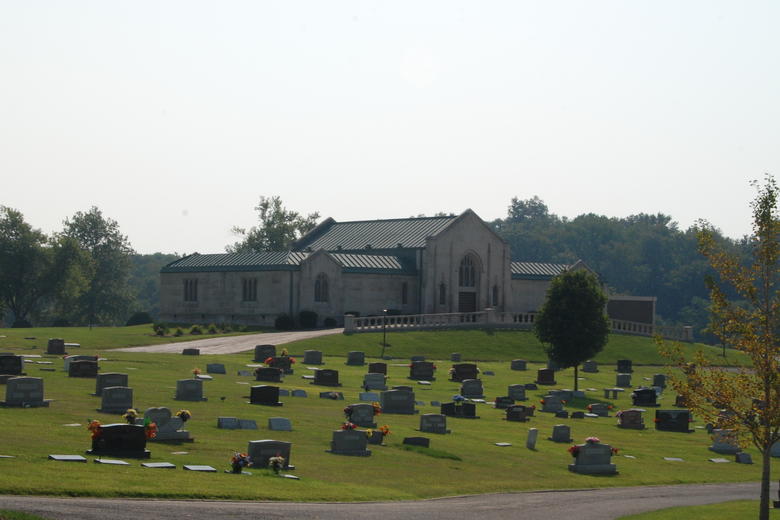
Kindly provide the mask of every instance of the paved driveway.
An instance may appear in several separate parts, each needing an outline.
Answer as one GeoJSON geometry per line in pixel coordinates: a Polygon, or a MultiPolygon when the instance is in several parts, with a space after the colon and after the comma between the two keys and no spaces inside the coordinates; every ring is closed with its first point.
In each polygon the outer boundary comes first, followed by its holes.
{"type": "Polygon", "coordinates": [[[48,519],[77,520],[136,520],[140,518],[189,519],[197,520],[253,518],[315,519],[332,520],[379,518],[383,520],[448,520],[457,519],[504,520],[518,518],[525,520],[551,520],[560,519],[593,520],[612,519],[625,515],[675,506],[704,504],[741,499],[759,499],[759,483],[658,486],[562,491],[532,492],[481,495],[414,501],[358,503],[314,503],[165,500],[68,498],[0,496],[0,508],[34,513],[48,519]]]}
{"type": "Polygon", "coordinates": [[[162,353],[171,353],[180,354],[183,348],[199,348],[201,355],[218,354],[230,354],[252,350],[257,344],[269,344],[278,345],[293,342],[299,340],[313,338],[327,335],[343,333],[343,328],[316,330],[279,332],[222,337],[183,342],[114,349],[112,351],[162,353]]]}

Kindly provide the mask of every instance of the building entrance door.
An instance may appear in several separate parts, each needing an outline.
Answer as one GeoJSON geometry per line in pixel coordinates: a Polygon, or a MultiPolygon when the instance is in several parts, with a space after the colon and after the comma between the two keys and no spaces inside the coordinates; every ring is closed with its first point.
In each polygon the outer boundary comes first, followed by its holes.
{"type": "Polygon", "coordinates": [[[477,309],[476,292],[470,291],[463,291],[459,292],[458,307],[458,312],[476,312],[477,309]]]}

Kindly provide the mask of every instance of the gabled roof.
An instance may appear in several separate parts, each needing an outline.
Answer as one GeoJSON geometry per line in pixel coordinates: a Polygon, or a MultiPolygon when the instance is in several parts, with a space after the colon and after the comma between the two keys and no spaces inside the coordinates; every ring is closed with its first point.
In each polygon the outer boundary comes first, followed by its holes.
{"type": "Polygon", "coordinates": [[[351,251],[366,250],[368,245],[372,249],[386,250],[398,248],[407,249],[414,249],[423,248],[427,237],[434,236],[445,228],[458,217],[445,215],[444,217],[426,217],[401,219],[337,222],[332,219],[327,219],[293,245],[293,249],[297,251],[323,249],[327,251],[351,251]]]}
{"type": "Polygon", "coordinates": [[[571,266],[567,264],[541,263],[537,262],[511,262],[511,269],[512,279],[525,279],[536,280],[551,279],[556,276],[569,269],[571,266]]]}
{"type": "MultiPolygon", "coordinates": [[[[259,253],[194,254],[172,262],[161,269],[161,273],[223,272],[234,271],[281,271],[300,270],[301,263],[313,253],[306,252],[263,252],[259,253]]],[[[328,253],[342,268],[342,272],[356,273],[415,274],[414,265],[408,265],[395,256],[389,255],[343,254],[335,254],[328,253]]]]}

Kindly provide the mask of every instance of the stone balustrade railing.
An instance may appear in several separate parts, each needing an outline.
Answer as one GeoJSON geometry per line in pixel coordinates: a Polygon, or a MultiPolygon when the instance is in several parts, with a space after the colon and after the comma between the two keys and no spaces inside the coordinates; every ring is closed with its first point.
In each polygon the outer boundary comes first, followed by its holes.
{"type": "MultiPolygon", "coordinates": [[[[517,313],[486,310],[477,312],[375,316],[361,317],[346,315],[344,319],[344,330],[345,334],[365,332],[380,332],[384,330],[424,330],[466,328],[501,328],[530,330],[533,326],[537,313],[517,313]]],[[[668,339],[683,341],[693,341],[692,327],[670,327],[623,320],[609,319],[610,331],[614,333],[652,337],[658,335],[668,339]]]]}

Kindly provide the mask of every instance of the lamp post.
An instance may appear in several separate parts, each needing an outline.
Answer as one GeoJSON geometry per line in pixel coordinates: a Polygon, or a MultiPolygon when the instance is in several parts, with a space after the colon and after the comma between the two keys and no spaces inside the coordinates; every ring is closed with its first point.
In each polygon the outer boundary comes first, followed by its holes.
{"type": "Polygon", "coordinates": [[[381,357],[384,359],[385,351],[386,345],[387,347],[386,338],[386,325],[387,309],[383,309],[383,339],[382,346],[383,344],[381,357]]]}

